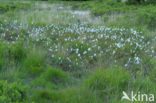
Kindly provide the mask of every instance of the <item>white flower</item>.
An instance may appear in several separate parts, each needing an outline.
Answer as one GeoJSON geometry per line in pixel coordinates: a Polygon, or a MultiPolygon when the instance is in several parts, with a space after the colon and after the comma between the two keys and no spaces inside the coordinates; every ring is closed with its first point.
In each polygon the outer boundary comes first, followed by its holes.
{"type": "Polygon", "coordinates": [[[100,50],[100,46],[98,46],[98,50],[100,50]]]}
{"type": "Polygon", "coordinates": [[[114,44],[119,48],[123,47],[122,46],[122,45],[123,44],[119,43],[114,44]]]}
{"type": "Polygon", "coordinates": [[[88,51],[91,51],[91,48],[88,48],[88,51]]]}
{"type": "Polygon", "coordinates": [[[76,49],[76,53],[78,54],[79,49],[76,49]]]}
{"type": "Polygon", "coordinates": [[[127,65],[129,64],[125,64],[125,67],[129,66],[127,65]]]}
{"type": "Polygon", "coordinates": [[[82,55],[78,54],[79,57],[82,55]]]}
{"type": "Polygon", "coordinates": [[[140,58],[138,57],[133,58],[135,59],[135,64],[139,64],[140,62],[140,58]]]}
{"type": "Polygon", "coordinates": [[[94,54],[94,58],[96,55],[97,54],[94,54]]]}
{"type": "Polygon", "coordinates": [[[51,57],[54,58],[54,54],[53,53],[51,57]]]}
{"type": "Polygon", "coordinates": [[[117,53],[115,52],[117,51],[113,51],[113,54],[117,53]]]}
{"type": "Polygon", "coordinates": [[[59,60],[61,60],[61,57],[59,57],[59,60]]]}
{"type": "Polygon", "coordinates": [[[49,49],[50,53],[52,50],[50,47],[49,49]]]}
{"type": "Polygon", "coordinates": [[[83,53],[84,55],[87,54],[87,51],[84,51],[83,53]]]}
{"type": "Polygon", "coordinates": [[[129,39],[128,37],[127,42],[130,42],[130,38],[129,39]]]}

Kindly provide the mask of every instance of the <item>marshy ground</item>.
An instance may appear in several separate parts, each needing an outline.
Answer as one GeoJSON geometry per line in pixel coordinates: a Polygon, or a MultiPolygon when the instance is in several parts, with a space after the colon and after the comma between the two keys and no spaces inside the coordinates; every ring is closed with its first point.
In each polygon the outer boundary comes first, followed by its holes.
{"type": "MultiPolygon", "coordinates": [[[[103,15],[99,15],[100,10],[96,8],[92,9],[84,9],[76,8],[74,4],[69,3],[68,5],[63,2],[58,3],[42,2],[1,2],[0,7],[0,88],[0,102],[5,103],[132,103],[126,100],[121,102],[122,91],[126,91],[129,95],[132,91],[153,94],[155,93],[156,86],[155,82],[156,74],[156,52],[155,54],[156,46],[156,38],[155,31],[153,28],[154,24],[145,22],[139,25],[138,21],[141,14],[132,19],[131,16],[135,15],[137,10],[141,11],[146,8],[140,7],[134,12],[133,11],[121,12],[115,12],[103,15]],[[152,24],[151,28],[148,27],[152,24]]],[[[84,3],[78,5],[84,7],[87,5],[84,3]]],[[[154,7],[152,6],[147,8],[149,9],[154,7]]],[[[90,2],[88,5],[92,5],[90,2]]]]}

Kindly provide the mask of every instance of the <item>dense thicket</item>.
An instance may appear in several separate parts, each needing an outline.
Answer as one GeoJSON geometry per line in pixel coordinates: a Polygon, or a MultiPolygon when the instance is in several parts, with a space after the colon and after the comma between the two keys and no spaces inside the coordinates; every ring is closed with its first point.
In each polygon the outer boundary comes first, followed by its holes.
{"type": "Polygon", "coordinates": [[[151,4],[156,3],[156,0],[127,0],[127,3],[130,4],[151,4]]]}
{"type": "MultiPolygon", "coordinates": [[[[107,3],[105,2],[114,3],[119,2],[123,2],[129,5],[130,4],[136,5],[137,4],[155,4],[156,2],[156,0],[58,0],[61,1],[95,1],[96,3],[96,1],[104,3],[104,2],[107,3]]],[[[33,0],[36,1],[57,1],[55,0],[33,0]]]]}
{"type": "MultiPolygon", "coordinates": [[[[156,3],[156,0],[59,0],[62,1],[95,1],[106,2],[110,1],[108,2],[126,2],[128,4],[151,4],[156,3]]],[[[56,1],[54,0],[33,0],[36,1],[56,1]]]]}

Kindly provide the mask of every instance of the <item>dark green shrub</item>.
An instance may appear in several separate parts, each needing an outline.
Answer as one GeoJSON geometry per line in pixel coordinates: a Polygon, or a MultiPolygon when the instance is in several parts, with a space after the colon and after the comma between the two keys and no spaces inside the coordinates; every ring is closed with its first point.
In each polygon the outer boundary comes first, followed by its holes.
{"type": "Polygon", "coordinates": [[[141,4],[145,2],[145,0],[127,0],[127,3],[130,4],[141,4]]]}
{"type": "Polygon", "coordinates": [[[155,7],[151,6],[147,6],[149,7],[145,7],[147,8],[145,9],[138,10],[138,11],[136,15],[137,20],[139,24],[143,25],[147,25],[149,29],[154,29],[156,26],[156,12],[155,7]]]}
{"type": "Polygon", "coordinates": [[[26,9],[30,7],[31,5],[28,3],[18,3],[8,2],[10,3],[6,3],[2,4],[4,3],[0,4],[0,13],[5,13],[9,11],[13,11],[22,9],[26,9]]]}
{"type": "Polygon", "coordinates": [[[25,86],[24,88],[20,83],[14,82],[16,83],[10,83],[10,84],[6,81],[0,81],[0,102],[3,103],[20,103],[25,101],[27,97],[26,96],[25,86]]]}
{"type": "Polygon", "coordinates": [[[130,4],[152,4],[156,3],[156,1],[154,0],[127,0],[127,3],[130,4]]]}
{"type": "Polygon", "coordinates": [[[146,3],[149,4],[155,4],[156,2],[156,0],[146,0],[146,3]]]}

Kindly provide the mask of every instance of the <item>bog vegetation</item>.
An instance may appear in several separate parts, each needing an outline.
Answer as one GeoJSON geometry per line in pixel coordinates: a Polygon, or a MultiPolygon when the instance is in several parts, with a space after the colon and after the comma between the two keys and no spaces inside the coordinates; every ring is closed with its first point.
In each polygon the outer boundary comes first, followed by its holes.
{"type": "Polygon", "coordinates": [[[125,100],[121,101],[122,91],[126,91],[130,95],[131,91],[156,94],[156,37],[155,29],[156,27],[156,4],[155,0],[82,0],[78,1],[68,0],[62,1],[46,0],[36,1],[38,0],[22,1],[7,1],[0,0],[0,103],[130,103],[130,101],[125,100]]]}

